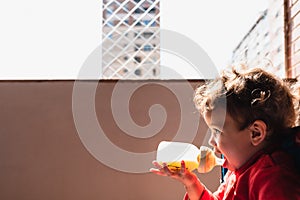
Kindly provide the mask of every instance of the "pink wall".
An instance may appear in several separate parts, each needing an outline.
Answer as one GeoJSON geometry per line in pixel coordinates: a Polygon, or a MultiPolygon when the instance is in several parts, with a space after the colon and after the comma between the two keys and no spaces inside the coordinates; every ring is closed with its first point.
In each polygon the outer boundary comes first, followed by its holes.
{"type": "MultiPolygon", "coordinates": [[[[127,199],[134,200],[147,199],[151,200],[156,199],[181,199],[185,190],[181,184],[168,178],[156,176],[149,173],[141,173],[137,174],[121,172],[110,168],[100,162],[91,155],[84,146],[80,139],[75,126],[72,111],[72,96],[74,81],[0,81],[0,103],[1,107],[0,122],[0,199],[36,200],[73,199],[71,200],[127,199]]],[[[167,88],[159,85],[163,83],[170,84],[184,93],[184,81],[121,81],[120,83],[131,87],[143,84],[131,97],[129,106],[132,117],[136,122],[141,125],[149,123],[148,109],[152,104],[159,104],[163,105],[168,115],[165,125],[160,132],[152,137],[144,139],[131,137],[118,128],[114,120],[110,106],[112,92],[117,81],[101,81],[98,85],[95,98],[96,102],[95,108],[99,122],[109,139],[118,146],[131,152],[145,152],[154,151],[161,140],[171,140],[178,130],[181,112],[179,103],[174,94],[167,88]]],[[[212,173],[198,176],[206,183],[208,188],[214,189],[218,186],[220,169],[216,168],[212,173]]],[[[201,119],[198,134],[193,142],[196,145],[201,145],[204,138],[204,132],[207,128],[201,119]]],[[[192,88],[202,81],[191,81],[192,88]]],[[[81,81],[87,85],[97,83],[92,81],[81,81]]],[[[190,112],[191,117],[198,114],[196,110],[190,112]]],[[[186,98],[192,103],[192,93],[186,98]]],[[[189,131],[189,124],[183,131],[189,131]]],[[[191,119],[191,124],[196,124],[191,119]]]]}

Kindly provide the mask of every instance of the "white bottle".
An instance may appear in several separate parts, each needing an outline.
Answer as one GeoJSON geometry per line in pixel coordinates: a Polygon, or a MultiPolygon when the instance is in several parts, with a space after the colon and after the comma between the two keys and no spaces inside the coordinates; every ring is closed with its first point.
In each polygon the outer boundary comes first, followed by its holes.
{"type": "Polygon", "coordinates": [[[205,146],[201,146],[199,150],[195,145],[187,143],[178,142],[162,141],[158,146],[157,151],[157,155],[156,160],[160,163],[166,163],[169,168],[174,171],[180,170],[181,166],[181,161],[184,160],[185,164],[187,170],[192,171],[196,169],[201,173],[206,173],[212,170],[215,166],[223,164],[223,159],[218,158],[210,148],[205,146]]]}

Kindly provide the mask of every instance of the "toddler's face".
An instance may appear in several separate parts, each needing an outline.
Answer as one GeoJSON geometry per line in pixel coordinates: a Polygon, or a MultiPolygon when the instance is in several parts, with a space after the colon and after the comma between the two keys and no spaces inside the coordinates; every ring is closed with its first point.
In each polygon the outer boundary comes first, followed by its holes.
{"type": "Polygon", "coordinates": [[[249,153],[252,146],[251,139],[251,131],[247,128],[243,130],[239,130],[236,120],[226,112],[224,108],[217,107],[211,112],[205,113],[204,118],[207,124],[211,131],[211,136],[209,142],[214,148],[214,152],[223,154],[226,160],[224,166],[225,167],[231,170],[237,169],[243,165],[251,156],[249,153]]]}

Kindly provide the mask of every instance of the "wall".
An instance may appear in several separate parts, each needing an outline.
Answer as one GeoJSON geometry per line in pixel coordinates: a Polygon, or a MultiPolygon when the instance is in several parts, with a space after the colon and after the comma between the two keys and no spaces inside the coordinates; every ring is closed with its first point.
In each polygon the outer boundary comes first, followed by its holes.
{"type": "Polygon", "coordinates": [[[285,0],[286,12],[286,48],[287,46],[286,58],[287,66],[288,78],[296,78],[300,73],[300,13],[300,1],[298,0],[285,0]]]}
{"type": "MultiPolygon", "coordinates": [[[[132,200],[145,199],[151,200],[156,199],[181,199],[184,193],[184,188],[180,183],[165,177],[161,177],[148,173],[126,173],[107,167],[90,154],[81,141],[75,125],[72,109],[72,98],[74,81],[0,81],[0,103],[1,107],[0,118],[0,199],[11,200],[70,199],[75,200],[87,199],[91,200],[108,199],[128,199],[132,200]]],[[[116,81],[102,81],[98,83],[94,81],[80,81],[86,86],[97,83],[95,98],[95,108],[98,119],[107,137],[118,146],[131,152],[143,152],[154,151],[161,140],[171,140],[179,128],[181,112],[179,102],[173,92],[162,86],[161,83],[167,83],[178,89],[179,93],[184,94],[184,81],[120,81],[123,85],[139,87],[131,97],[129,106],[132,117],[140,125],[149,123],[148,111],[150,106],[157,103],[163,105],[168,116],[165,125],[160,132],[152,137],[144,139],[128,136],[117,126],[112,116],[110,104],[116,81]]],[[[211,173],[198,176],[206,183],[207,187],[214,190],[218,185],[219,181],[220,169],[216,168],[211,173]]],[[[201,118],[198,133],[193,143],[198,146],[203,143],[206,127],[201,118]]],[[[196,87],[201,81],[191,81],[191,87],[196,87]]],[[[192,103],[192,95],[191,91],[185,98],[192,103]]],[[[196,110],[190,112],[191,119],[198,114],[196,110]]],[[[183,131],[189,131],[189,124],[183,131]]]]}

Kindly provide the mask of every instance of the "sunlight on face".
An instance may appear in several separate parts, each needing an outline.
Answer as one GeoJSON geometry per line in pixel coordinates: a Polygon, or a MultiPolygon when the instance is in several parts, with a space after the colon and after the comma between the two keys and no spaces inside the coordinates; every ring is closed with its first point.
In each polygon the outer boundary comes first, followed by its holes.
{"type": "Polygon", "coordinates": [[[228,167],[231,171],[237,169],[248,160],[251,155],[249,153],[252,146],[250,138],[251,132],[249,129],[239,130],[236,122],[233,117],[232,117],[227,113],[225,117],[225,121],[221,113],[225,113],[223,108],[216,108],[213,112],[209,112],[205,113],[204,119],[211,131],[211,136],[209,142],[214,148],[215,152],[223,154],[226,160],[225,164],[227,169],[228,167]]]}

